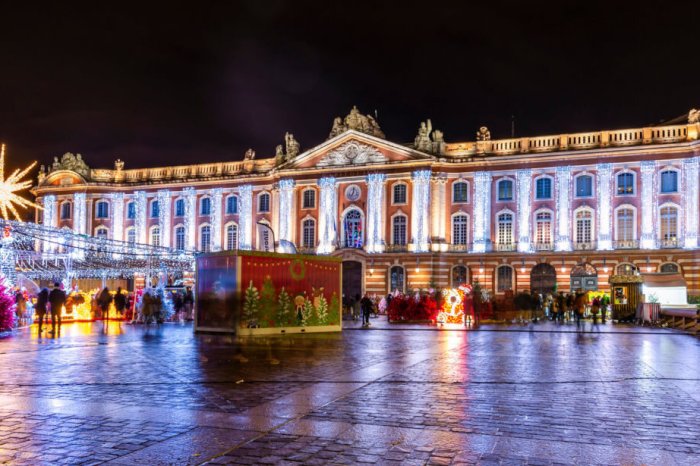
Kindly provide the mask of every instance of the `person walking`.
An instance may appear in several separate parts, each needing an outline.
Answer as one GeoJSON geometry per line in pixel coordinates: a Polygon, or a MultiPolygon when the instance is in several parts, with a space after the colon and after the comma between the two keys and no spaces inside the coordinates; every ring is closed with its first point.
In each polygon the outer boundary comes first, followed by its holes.
{"type": "Polygon", "coordinates": [[[37,299],[35,309],[39,319],[38,324],[38,333],[40,337],[42,333],[42,329],[47,311],[48,300],[49,296],[49,292],[47,288],[43,288],[37,295],[37,299]]]}
{"type": "Polygon", "coordinates": [[[118,287],[116,293],[114,297],[114,303],[116,312],[121,316],[123,316],[127,305],[127,299],[126,295],[122,292],[121,287],[118,287]]]}
{"type": "Polygon", "coordinates": [[[566,306],[566,298],[564,295],[563,291],[559,291],[556,301],[557,301],[557,319],[559,323],[563,323],[564,319],[564,315],[566,306]]]}
{"type": "Polygon", "coordinates": [[[606,319],[607,309],[610,302],[610,298],[609,295],[605,294],[601,299],[600,307],[601,317],[601,322],[604,326],[606,322],[606,319]]]}
{"type": "Polygon", "coordinates": [[[50,333],[55,336],[56,334],[56,324],[58,320],[58,328],[60,334],[61,322],[61,313],[66,300],[66,293],[61,288],[60,283],[56,282],[48,297],[48,300],[51,306],[51,317],[52,329],[50,333]]]}
{"type": "Polygon", "coordinates": [[[109,307],[112,301],[112,297],[107,286],[100,293],[97,299],[97,304],[101,311],[102,317],[104,321],[108,321],[109,315],[109,307]]]}
{"type": "Polygon", "coordinates": [[[367,293],[363,297],[360,302],[360,306],[362,311],[363,322],[363,326],[369,326],[370,324],[369,319],[370,321],[370,314],[372,310],[373,304],[367,293]]]}
{"type": "Polygon", "coordinates": [[[194,296],[191,287],[187,287],[183,300],[184,307],[185,311],[185,321],[191,321],[195,318],[193,316],[194,300],[194,296]]]}
{"type": "Polygon", "coordinates": [[[575,298],[574,303],[574,309],[576,321],[577,330],[582,330],[581,326],[583,325],[581,321],[585,312],[586,296],[582,291],[578,291],[575,298]]]}

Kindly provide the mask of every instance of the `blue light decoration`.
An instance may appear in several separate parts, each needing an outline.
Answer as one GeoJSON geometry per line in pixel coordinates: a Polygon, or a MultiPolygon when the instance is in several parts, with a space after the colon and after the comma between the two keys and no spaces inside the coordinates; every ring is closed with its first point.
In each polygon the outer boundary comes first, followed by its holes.
{"type": "MultiPolygon", "coordinates": [[[[171,247],[171,192],[168,190],[159,190],[157,196],[158,200],[159,212],[160,242],[161,246],[166,247],[171,247]]],[[[119,210],[123,212],[123,208],[119,210]]],[[[117,211],[115,209],[115,217],[117,211]]]]}
{"type": "Polygon", "coordinates": [[[531,200],[532,172],[530,169],[523,169],[517,171],[518,203],[518,252],[532,252],[531,242],[530,238],[531,200]]]}
{"type": "Polygon", "coordinates": [[[382,222],[384,206],[384,186],[386,178],[385,174],[372,173],[367,176],[368,193],[367,238],[366,251],[372,253],[381,253],[384,249],[383,233],[382,222]]]}
{"type": "Polygon", "coordinates": [[[683,245],[684,249],[694,249],[698,247],[698,198],[699,194],[698,177],[698,169],[700,157],[692,157],[683,161],[683,210],[685,218],[685,227],[683,245]]]}
{"type": "Polygon", "coordinates": [[[319,244],[317,248],[317,253],[322,254],[327,254],[331,252],[335,249],[337,230],[336,226],[337,212],[337,198],[336,181],[334,177],[325,177],[318,180],[318,185],[320,189],[319,218],[319,244]]]}
{"type": "Polygon", "coordinates": [[[556,198],[556,224],[555,251],[571,251],[572,247],[570,233],[571,217],[570,219],[571,207],[571,166],[559,166],[556,170],[555,184],[556,198]]]}
{"type": "Polygon", "coordinates": [[[252,213],[252,204],[253,200],[252,187],[251,185],[244,185],[239,188],[239,249],[246,250],[252,250],[252,226],[253,222],[252,213]]]}
{"type": "Polygon", "coordinates": [[[431,170],[419,170],[413,172],[412,177],[412,223],[411,221],[413,252],[428,252],[430,248],[429,239],[429,222],[430,190],[431,170]]]}
{"type": "Polygon", "coordinates": [[[656,163],[653,161],[643,161],[641,164],[641,180],[642,184],[641,195],[641,234],[640,249],[657,249],[658,245],[656,231],[656,225],[655,216],[657,201],[655,182],[656,163]]]}
{"type": "Polygon", "coordinates": [[[472,251],[476,253],[481,253],[489,251],[491,247],[490,235],[491,213],[491,184],[492,176],[490,172],[476,172],[474,176],[475,185],[474,204],[473,208],[474,212],[473,235],[474,241],[472,251]]]}
{"type": "Polygon", "coordinates": [[[613,250],[612,237],[612,204],[611,200],[612,196],[612,164],[608,163],[602,163],[597,165],[597,186],[598,208],[598,227],[597,250],[613,250]]]}
{"type": "Polygon", "coordinates": [[[216,188],[211,191],[212,204],[211,213],[211,251],[220,251],[222,248],[222,237],[221,233],[222,229],[222,216],[223,188],[216,188]]]}
{"type": "Polygon", "coordinates": [[[292,220],[294,211],[293,207],[294,197],[294,189],[295,183],[293,179],[284,179],[279,182],[279,229],[278,234],[279,236],[278,241],[292,241],[292,220]]]}

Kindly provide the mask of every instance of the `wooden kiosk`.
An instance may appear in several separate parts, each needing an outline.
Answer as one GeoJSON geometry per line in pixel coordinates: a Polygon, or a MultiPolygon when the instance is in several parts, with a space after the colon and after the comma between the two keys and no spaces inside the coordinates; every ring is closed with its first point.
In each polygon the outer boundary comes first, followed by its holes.
{"type": "Polygon", "coordinates": [[[612,316],[612,320],[623,321],[634,321],[636,317],[636,310],[638,305],[642,299],[642,291],[643,277],[640,275],[612,275],[609,280],[611,292],[612,316]]]}

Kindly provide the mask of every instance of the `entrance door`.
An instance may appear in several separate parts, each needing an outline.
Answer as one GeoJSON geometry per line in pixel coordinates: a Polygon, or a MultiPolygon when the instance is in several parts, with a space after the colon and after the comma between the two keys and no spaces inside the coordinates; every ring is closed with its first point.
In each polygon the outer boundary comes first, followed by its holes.
{"type": "Polygon", "coordinates": [[[598,288],[597,283],[597,270],[590,263],[583,263],[574,267],[571,272],[571,290],[574,291],[580,289],[584,291],[597,291],[598,288]]]}
{"type": "Polygon", "coordinates": [[[539,263],[531,270],[531,284],[530,286],[532,291],[544,295],[548,293],[554,293],[556,282],[556,271],[552,265],[545,263],[539,263]]]}
{"type": "Polygon", "coordinates": [[[342,264],[342,291],[345,299],[355,299],[357,295],[362,295],[362,263],[357,261],[344,261],[342,264]]]}

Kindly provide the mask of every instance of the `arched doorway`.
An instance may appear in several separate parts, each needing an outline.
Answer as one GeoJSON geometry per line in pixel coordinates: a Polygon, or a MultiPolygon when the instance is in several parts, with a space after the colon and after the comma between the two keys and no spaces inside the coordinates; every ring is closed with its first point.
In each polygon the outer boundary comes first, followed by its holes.
{"type": "Polygon", "coordinates": [[[530,287],[531,291],[545,295],[548,293],[554,293],[556,284],[556,270],[551,264],[545,263],[539,263],[531,270],[530,283],[530,287]]]}
{"type": "Polygon", "coordinates": [[[405,292],[405,269],[401,266],[395,265],[390,268],[389,275],[390,275],[389,279],[389,292],[393,293],[394,291],[405,292]]]}
{"type": "Polygon", "coordinates": [[[356,209],[352,209],[347,212],[343,218],[343,242],[342,246],[346,248],[363,248],[363,228],[362,213],[356,209]]]}
{"type": "Polygon", "coordinates": [[[571,290],[574,291],[580,289],[584,291],[596,291],[598,288],[597,283],[597,270],[589,263],[582,263],[573,267],[570,276],[571,290]]]}
{"type": "Polygon", "coordinates": [[[357,261],[343,261],[342,266],[342,287],[343,297],[346,299],[355,299],[357,295],[362,295],[362,271],[363,267],[361,262],[357,261]]]}

